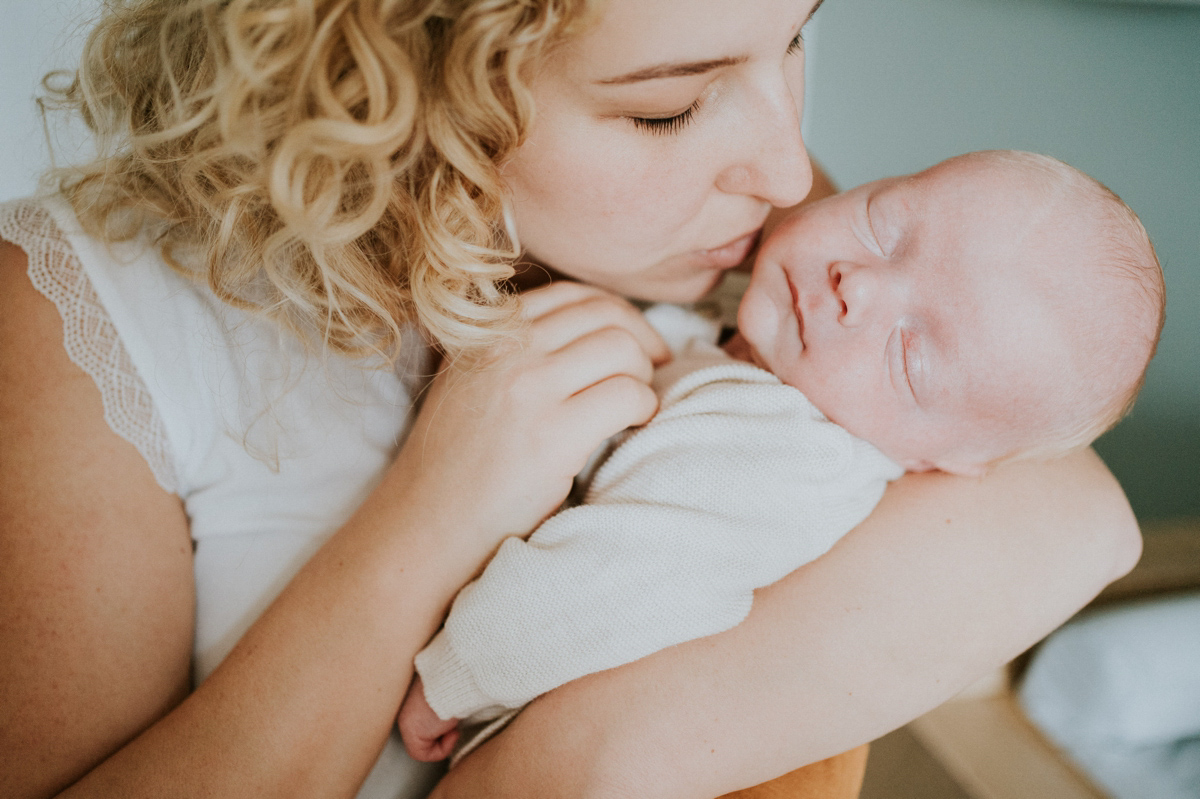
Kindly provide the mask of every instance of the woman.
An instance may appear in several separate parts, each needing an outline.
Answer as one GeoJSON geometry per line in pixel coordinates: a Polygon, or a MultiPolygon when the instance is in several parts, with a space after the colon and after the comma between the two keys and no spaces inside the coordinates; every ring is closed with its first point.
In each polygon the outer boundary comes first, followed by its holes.
{"type": "MultiPolygon", "coordinates": [[[[606,437],[653,414],[647,378],[664,345],[617,294],[655,300],[691,301],[746,257],[770,209],[799,203],[813,180],[800,134],[802,31],[818,0],[492,0],[475,2],[128,0],[108,12],[85,57],[83,80],[68,92],[114,153],[61,179],[61,198],[0,215],[2,401],[0,615],[2,669],[0,783],[6,795],[353,795],[422,796],[431,779],[385,743],[411,675],[411,658],[434,631],[449,601],[505,536],[526,531],[557,505],[590,452],[606,437]],[[127,394],[100,389],[73,345],[72,312],[54,286],[61,275],[82,276],[92,330],[111,331],[127,394]],[[512,273],[519,241],[528,259],[589,285],[558,282],[512,301],[500,286],[512,273]],[[455,356],[428,389],[411,426],[404,419],[421,374],[412,325],[455,356]]],[[[541,699],[440,783],[438,796],[718,796],[861,744],[919,714],[1039,638],[1134,562],[1138,533],[1120,490],[1091,453],[1050,464],[1010,466],[980,481],[914,475],[897,482],[874,515],[830,554],[762,593],[749,620],[735,629],[566,686],[541,699]]],[[[517,278],[535,285],[549,272],[526,267],[517,278]]]]}

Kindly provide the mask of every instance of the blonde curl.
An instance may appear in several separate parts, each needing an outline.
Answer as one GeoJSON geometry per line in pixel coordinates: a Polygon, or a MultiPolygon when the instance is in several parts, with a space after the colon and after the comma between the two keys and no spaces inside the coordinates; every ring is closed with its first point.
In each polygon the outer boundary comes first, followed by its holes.
{"type": "Polygon", "coordinates": [[[515,318],[512,298],[502,287],[519,252],[503,221],[505,199],[498,165],[519,146],[532,120],[533,106],[526,80],[535,62],[585,19],[598,0],[109,0],[85,47],[80,69],[59,85],[49,76],[47,105],[79,111],[98,143],[96,160],[54,172],[53,179],[90,233],[114,242],[149,233],[171,266],[208,285],[223,301],[268,315],[297,334],[347,354],[396,353],[405,324],[416,324],[448,351],[476,346],[511,328],[515,318]]]}

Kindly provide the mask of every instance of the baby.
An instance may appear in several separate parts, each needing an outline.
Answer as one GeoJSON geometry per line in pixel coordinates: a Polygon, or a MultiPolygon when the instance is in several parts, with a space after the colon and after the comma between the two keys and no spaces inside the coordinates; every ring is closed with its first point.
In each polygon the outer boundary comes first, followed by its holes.
{"type": "MultiPolygon", "coordinates": [[[[694,337],[673,345],[677,357],[654,376],[661,410],[648,425],[628,434],[596,472],[583,504],[550,517],[528,540],[507,540],[480,578],[461,591],[443,629],[416,659],[418,674],[399,716],[401,732],[412,756],[429,761],[448,756],[458,738],[458,719],[502,719],[556,685],[737,625],[749,611],[754,592],[817,557],[871,512],[888,482],[906,470],[978,475],[1004,460],[1061,455],[1085,446],[1121,418],[1131,405],[1156,345],[1165,310],[1161,271],[1143,227],[1123,202],[1092,179],[1052,158],[997,150],[952,158],[916,175],[877,181],[797,210],[764,241],[738,315],[740,334],[723,351],[694,337]]],[[[678,308],[656,307],[649,312],[668,336],[690,323],[678,308]]]]}

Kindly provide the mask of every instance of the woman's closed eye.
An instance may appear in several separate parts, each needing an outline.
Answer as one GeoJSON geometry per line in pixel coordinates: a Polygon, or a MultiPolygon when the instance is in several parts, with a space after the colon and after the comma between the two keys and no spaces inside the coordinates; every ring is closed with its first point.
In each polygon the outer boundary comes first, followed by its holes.
{"type": "MultiPolygon", "coordinates": [[[[666,135],[679,133],[691,123],[700,107],[700,100],[698,99],[681,112],[671,115],[659,117],[630,115],[628,119],[640,130],[656,135],[666,135]]],[[[787,55],[794,55],[802,52],[804,48],[803,28],[790,41],[786,51],[787,55]]]]}
{"type": "Polygon", "coordinates": [[[670,116],[662,117],[646,117],[634,116],[628,117],[638,129],[657,135],[665,135],[678,133],[688,125],[693,120],[701,102],[697,100],[681,112],[670,116]]]}

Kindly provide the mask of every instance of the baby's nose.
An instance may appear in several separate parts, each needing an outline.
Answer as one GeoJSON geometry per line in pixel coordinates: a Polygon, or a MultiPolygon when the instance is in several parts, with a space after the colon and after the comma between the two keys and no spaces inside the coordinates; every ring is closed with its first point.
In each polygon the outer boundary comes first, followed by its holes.
{"type": "Polygon", "coordinates": [[[834,296],[840,304],[838,319],[841,324],[848,327],[855,327],[868,320],[878,299],[879,288],[875,270],[850,262],[837,262],[830,267],[830,280],[834,296]]]}

